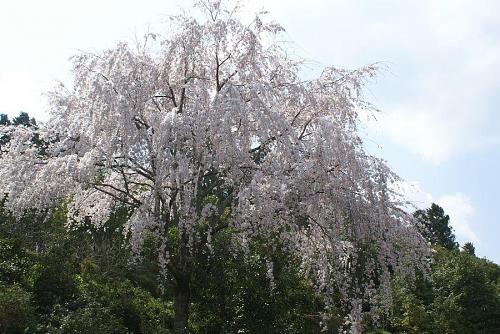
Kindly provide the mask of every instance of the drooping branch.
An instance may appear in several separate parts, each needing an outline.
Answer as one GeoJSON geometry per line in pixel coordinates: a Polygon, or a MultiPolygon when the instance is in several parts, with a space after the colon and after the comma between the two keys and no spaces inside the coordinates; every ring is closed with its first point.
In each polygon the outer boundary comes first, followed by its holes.
{"type": "MultiPolygon", "coordinates": [[[[133,201],[133,205],[135,206],[139,206],[143,203],[139,200],[129,192],[126,190],[124,190],[110,184],[104,183],[98,183],[90,182],[89,184],[96,188],[98,190],[104,192],[109,195],[111,193],[103,191],[101,187],[109,188],[119,193],[124,195],[133,201]]],[[[116,198],[116,196],[113,197],[116,198]]]]}
{"type": "Polygon", "coordinates": [[[110,196],[116,200],[124,204],[126,204],[132,207],[136,207],[138,206],[136,203],[129,201],[126,199],[122,197],[118,196],[114,193],[105,189],[101,188],[99,184],[95,184],[94,183],[93,188],[105,194],[110,196]]]}

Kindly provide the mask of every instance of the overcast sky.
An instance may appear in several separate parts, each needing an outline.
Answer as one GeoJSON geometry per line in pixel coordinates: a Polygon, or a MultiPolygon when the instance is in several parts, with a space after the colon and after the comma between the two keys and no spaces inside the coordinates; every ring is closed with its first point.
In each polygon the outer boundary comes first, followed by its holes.
{"type": "MultiPolygon", "coordinates": [[[[390,166],[406,180],[405,189],[412,200],[422,208],[434,201],[441,205],[450,216],[459,242],[473,241],[478,255],[500,263],[500,234],[498,214],[500,207],[500,115],[497,111],[500,100],[500,1],[476,0],[344,0],[270,1],[254,0],[247,7],[248,12],[263,8],[270,10],[272,16],[287,29],[285,38],[295,42],[298,55],[316,62],[309,72],[314,73],[327,65],[350,68],[381,61],[388,67],[367,89],[367,98],[382,110],[377,122],[368,122],[364,128],[368,149],[375,154],[388,160],[390,166]]],[[[143,31],[161,29],[166,15],[176,13],[181,7],[188,8],[190,1],[170,0],[94,0],[76,1],[54,0],[19,0],[3,2],[0,6],[0,112],[12,116],[23,110],[39,119],[46,119],[44,93],[58,80],[67,82],[71,79],[69,57],[80,50],[97,51],[113,46],[117,41],[130,41],[143,31]]]]}

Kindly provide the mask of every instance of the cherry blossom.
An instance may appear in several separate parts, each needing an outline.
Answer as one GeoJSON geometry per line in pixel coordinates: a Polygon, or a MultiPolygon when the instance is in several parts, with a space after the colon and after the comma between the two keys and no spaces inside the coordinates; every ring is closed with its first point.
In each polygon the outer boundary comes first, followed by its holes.
{"type": "MultiPolygon", "coordinates": [[[[365,153],[358,131],[359,113],[373,113],[373,107],[363,99],[362,86],[378,72],[375,64],[351,71],[328,66],[317,79],[304,81],[300,76],[301,60],[290,56],[285,44],[278,42],[283,27],[266,19],[265,13],[258,13],[252,21],[244,23],[238,18],[238,9],[217,1],[205,0],[196,4],[204,19],[183,15],[172,17],[172,30],[164,36],[149,34],[136,46],[123,43],[97,54],[81,53],[73,58],[74,85],[70,88],[60,86],[51,93],[50,120],[35,130],[22,127],[1,126],[0,133],[9,133],[10,140],[1,150],[0,192],[6,196],[5,207],[18,215],[31,208],[42,210],[66,203],[69,224],[78,224],[87,219],[102,226],[116,208],[126,206],[129,213],[126,229],[134,249],[140,249],[145,234],[153,233],[159,242],[159,261],[166,273],[174,278],[178,288],[175,297],[175,333],[186,333],[191,273],[197,253],[210,248],[213,237],[225,229],[231,229],[236,244],[243,248],[256,237],[279,243],[302,260],[301,271],[313,279],[328,305],[336,302],[333,291],[341,291],[346,306],[353,310],[349,318],[355,323],[361,311],[360,299],[384,307],[390,304],[389,279],[394,272],[412,277],[415,266],[423,269],[428,248],[415,227],[415,221],[402,208],[402,200],[390,187],[398,178],[383,161],[365,153]],[[34,130],[48,147],[42,149],[31,142],[34,130]],[[169,231],[175,231],[179,244],[174,247],[169,231]]],[[[350,327],[354,333],[360,329],[358,322],[350,327]]],[[[272,278],[272,263],[268,262],[268,275],[272,278]]]]}

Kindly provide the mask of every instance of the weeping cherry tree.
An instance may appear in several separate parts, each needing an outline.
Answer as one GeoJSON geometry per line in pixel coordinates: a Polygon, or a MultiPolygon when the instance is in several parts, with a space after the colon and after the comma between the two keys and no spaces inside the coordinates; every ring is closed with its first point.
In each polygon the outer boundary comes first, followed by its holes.
{"type": "Polygon", "coordinates": [[[422,268],[427,250],[411,216],[401,209],[401,200],[390,185],[398,179],[382,161],[365,153],[358,131],[359,113],[370,113],[374,110],[362,97],[362,85],[376,74],[376,65],[350,71],[327,66],[315,80],[303,80],[299,75],[302,62],[292,57],[278,40],[283,28],[259,13],[249,22],[240,21],[238,7],[211,0],[202,0],[195,5],[201,15],[196,18],[186,14],[172,17],[172,30],[164,36],[149,34],[137,45],[122,44],[98,54],[80,53],[73,58],[74,83],[70,89],[61,85],[51,93],[50,120],[37,128],[38,145],[33,144],[33,127],[2,125],[0,131],[10,137],[0,153],[0,193],[5,195],[5,207],[19,217],[28,209],[46,210],[66,202],[68,224],[78,224],[86,220],[101,227],[116,208],[127,208],[128,216],[125,228],[133,249],[140,251],[145,234],[154,234],[158,245],[158,261],[165,275],[175,282],[174,303],[174,333],[186,333],[189,314],[190,292],[197,255],[211,249],[211,241],[221,232],[230,231],[235,247],[245,249],[256,238],[278,243],[301,261],[300,272],[311,279],[327,306],[339,301],[332,296],[340,296],[349,311],[350,332],[359,332],[363,302],[386,309],[390,303],[390,276],[395,273],[411,277],[415,266],[422,268]]]}

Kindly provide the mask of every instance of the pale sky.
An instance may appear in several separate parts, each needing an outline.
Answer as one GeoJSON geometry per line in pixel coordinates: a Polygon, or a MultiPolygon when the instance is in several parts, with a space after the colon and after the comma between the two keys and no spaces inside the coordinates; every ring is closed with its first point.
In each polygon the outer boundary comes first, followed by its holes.
{"type": "MultiPolygon", "coordinates": [[[[311,0],[305,1],[287,0],[273,1],[253,0],[246,6],[248,12],[263,8],[268,9],[273,17],[287,29],[285,38],[296,43],[295,50],[301,56],[316,62],[309,72],[317,73],[323,65],[351,68],[374,62],[384,62],[388,69],[380,73],[378,80],[368,87],[367,98],[382,110],[377,122],[370,122],[363,126],[369,151],[388,160],[389,165],[407,181],[404,188],[417,205],[425,207],[433,201],[441,205],[450,216],[458,242],[473,241],[478,255],[500,263],[500,235],[498,212],[500,205],[500,179],[497,174],[500,169],[500,115],[497,111],[500,99],[500,1],[490,0],[311,0]]],[[[189,8],[190,1],[184,0],[87,0],[83,1],[47,0],[3,1],[0,5],[0,112],[13,116],[22,110],[41,120],[46,119],[44,93],[58,80],[69,82],[71,78],[69,57],[80,50],[99,51],[120,41],[132,41],[135,35],[148,30],[161,32],[166,15],[177,13],[180,8],[189,8]]]]}

